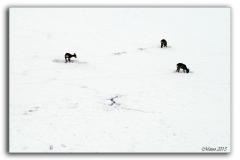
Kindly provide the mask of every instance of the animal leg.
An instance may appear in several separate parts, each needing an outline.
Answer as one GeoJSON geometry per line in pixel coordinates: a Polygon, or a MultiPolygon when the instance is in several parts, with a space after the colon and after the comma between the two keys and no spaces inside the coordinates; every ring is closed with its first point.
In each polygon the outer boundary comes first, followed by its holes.
{"type": "Polygon", "coordinates": [[[176,71],[179,72],[180,68],[178,66],[176,71]]]}

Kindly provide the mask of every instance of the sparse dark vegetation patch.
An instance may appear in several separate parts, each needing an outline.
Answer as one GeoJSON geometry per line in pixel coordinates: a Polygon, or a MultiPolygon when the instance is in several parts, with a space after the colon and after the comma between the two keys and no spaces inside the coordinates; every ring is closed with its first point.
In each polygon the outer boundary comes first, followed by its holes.
{"type": "Polygon", "coordinates": [[[116,55],[120,55],[125,53],[127,52],[117,52],[112,54],[116,55]]]}
{"type": "Polygon", "coordinates": [[[38,110],[36,110],[29,110],[29,112],[34,112],[38,110]]]}
{"type": "Polygon", "coordinates": [[[120,97],[118,96],[114,96],[116,97],[113,97],[109,99],[111,102],[112,103],[108,105],[110,106],[117,105],[118,106],[121,104],[117,103],[116,103],[115,99],[120,97]]]}
{"type": "Polygon", "coordinates": [[[53,145],[49,145],[49,150],[53,150],[53,145]]]}
{"type": "Polygon", "coordinates": [[[141,51],[146,50],[146,48],[139,48],[137,49],[141,51]]]}

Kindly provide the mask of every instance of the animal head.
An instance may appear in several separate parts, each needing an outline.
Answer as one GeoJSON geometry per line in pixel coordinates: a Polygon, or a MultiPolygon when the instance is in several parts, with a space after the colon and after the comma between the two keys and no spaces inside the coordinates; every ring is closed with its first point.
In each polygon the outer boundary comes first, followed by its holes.
{"type": "Polygon", "coordinates": [[[77,58],[76,53],[74,53],[74,57],[77,58]]]}
{"type": "Polygon", "coordinates": [[[189,70],[187,67],[186,72],[189,73],[190,69],[189,70]]]}

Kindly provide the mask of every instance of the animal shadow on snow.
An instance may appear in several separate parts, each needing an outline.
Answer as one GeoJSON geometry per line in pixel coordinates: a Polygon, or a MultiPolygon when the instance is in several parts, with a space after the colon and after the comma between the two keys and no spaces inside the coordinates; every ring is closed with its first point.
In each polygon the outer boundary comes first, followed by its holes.
{"type": "Polygon", "coordinates": [[[172,46],[168,46],[161,48],[161,46],[159,47],[162,49],[172,48],[170,47],[172,46]]]}
{"type": "MultiPolygon", "coordinates": [[[[183,70],[181,70],[178,72],[175,70],[174,69],[173,73],[180,73],[178,74],[183,73],[184,73],[183,70]]],[[[188,75],[189,73],[193,73],[193,71],[189,71],[188,75]]],[[[186,73],[186,72],[185,71],[185,73],[186,73]]]]}
{"type": "MultiPolygon", "coordinates": [[[[56,63],[66,63],[67,60],[58,59],[53,59],[52,61],[56,63]]],[[[70,60],[72,61],[68,62],[67,63],[72,63],[81,64],[87,64],[87,62],[81,62],[78,60],[70,60]]]]}
{"type": "Polygon", "coordinates": [[[143,51],[147,49],[148,48],[138,48],[137,50],[143,51]]]}

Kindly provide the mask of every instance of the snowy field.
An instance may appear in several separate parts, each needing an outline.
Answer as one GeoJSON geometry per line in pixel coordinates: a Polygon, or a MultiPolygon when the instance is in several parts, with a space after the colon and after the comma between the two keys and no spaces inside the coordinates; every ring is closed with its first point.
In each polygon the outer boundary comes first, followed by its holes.
{"type": "Polygon", "coordinates": [[[137,153],[191,153],[230,152],[230,58],[230,8],[70,8],[11,8],[9,12],[10,76],[9,137],[9,153],[137,153]],[[184,63],[190,69],[190,73],[176,72],[176,63],[184,63]],[[77,58],[71,58],[71,63],[65,63],[64,53],[76,53],[77,58]],[[166,39],[169,47],[161,48],[160,39],[166,39]]]}

